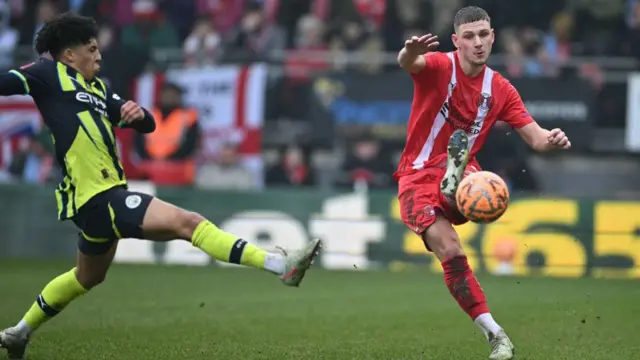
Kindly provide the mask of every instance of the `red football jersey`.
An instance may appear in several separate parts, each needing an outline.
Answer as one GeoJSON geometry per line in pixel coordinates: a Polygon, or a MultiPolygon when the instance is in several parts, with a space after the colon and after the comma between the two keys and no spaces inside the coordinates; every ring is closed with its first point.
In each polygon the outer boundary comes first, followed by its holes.
{"type": "Polygon", "coordinates": [[[444,53],[434,52],[425,55],[426,68],[416,74],[411,74],[414,84],[414,94],[405,147],[401,156],[398,168],[394,175],[396,179],[403,175],[431,167],[440,167],[446,163],[448,141],[455,129],[464,129],[469,137],[469,145],[471,149],[470,164],[477,164],[475,156],[483,145],[491,129],[498,119],[504,121],[514,128],[520,128],[534,121],[527,111],[517,90],[502,76],[487,66],[475,77],[466,76],[460,66],[457,52],[444,53]]]}

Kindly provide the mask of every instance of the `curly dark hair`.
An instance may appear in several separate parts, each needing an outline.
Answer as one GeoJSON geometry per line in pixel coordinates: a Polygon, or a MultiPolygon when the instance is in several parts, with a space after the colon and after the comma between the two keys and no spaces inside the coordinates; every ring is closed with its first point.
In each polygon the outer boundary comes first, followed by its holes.
{"type": "Polygon", "coordinates": [[[58,15],[48,22],[38,31],[35,42],[35,50],[40,54],[50,53],[53,58],[58,58],[65,49],[76,46],[88,44],[92,39],[97,37],[98,31],[98,26],[94,19],[68,12],[58,15]]]}

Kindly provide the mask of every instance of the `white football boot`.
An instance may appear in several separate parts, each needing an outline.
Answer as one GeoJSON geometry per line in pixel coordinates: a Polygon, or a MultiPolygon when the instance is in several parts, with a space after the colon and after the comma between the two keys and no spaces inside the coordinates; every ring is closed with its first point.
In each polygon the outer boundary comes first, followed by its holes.
{"type": "Polygon", "coordinates": [[[509,338],[504,331],[505,330],[501,330],[496,334],[489,334],[489,342],[491,345],[491,352],[488,359],[491,360],[510,360],[515,358],[515,348],[513,344],[509,338]]]}
{"type": "Polygon", "coordinates": [[[455,198],[457,189],[469,161],[470,150],[468,147],[468,136],[464,130],[458,129],[451,136],[448,143],[447,154],[447,166],[445,174],[441,182],[440,187],[442,193],[451,203],[455,204],[455,198]]]}
{"type": "Polygon", "coordinates": [[[293,287],[298,287],[305,275],[305,273],[313,263],[319,253],[322,246],[322,241],[316,238],[309,242],[306,246],[299,250],[294,251],[289,254],[284,249],[280,248],[279,249],[285,257],[285,268],[283,273],[280,277],[281,280],[285,285],[293,287]]]}
{"type": "Polygon", "coordinates": [[[7,350],[9,360],[23,360],[29,340],[29,337],[25,335],[18,331],[15,327],[11,327],[4,330],[0,332],[0,347],[7,350]]]}

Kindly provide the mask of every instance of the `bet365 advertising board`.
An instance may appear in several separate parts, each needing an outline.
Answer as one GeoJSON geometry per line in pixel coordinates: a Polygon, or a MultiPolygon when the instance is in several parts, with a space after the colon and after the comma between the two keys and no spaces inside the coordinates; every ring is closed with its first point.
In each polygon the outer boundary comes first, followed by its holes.
{"type": "MultiPolygon", "coordinates": [[[[165,200],[201,213],[223,228],[265,248],[272,249],[277,245],[287,248],[298,248],[312,237],[321,237],[326,245],[317,264],[328,269],[362,270],[384,268],[394,270],[415,268],[437,272],[442,270],[434,256],[426,252],[421,240],[401,223],[397,199],[392,191],[367,194],[325,192],[291,189],[244,193],[159,189],[135,184],[136,190],[155,194],[165,200]]],[[[568,198],[514,197],[508,211],[498,222],[488,225],[469,223],[457,228],[463,245],[475,270],[505,275],[529,276],[533,275],[565,277],[640,278],[640,202],[572,199],[568,198]]],[[[76,231],[70,223],[61,224],[56,220],[55,203],[50,189],[21,186],[0,186],[0,195],[11,208],[0,220],[1,231],[0,236],[0,257],[72,257],[75,252],[77,238],[76,231]]],[[[179,241],[162,244],[130,239],[120,241],[116,262],[190,265],[197,266],[230,266],[212,260],[187,242],[179,241]]]]}

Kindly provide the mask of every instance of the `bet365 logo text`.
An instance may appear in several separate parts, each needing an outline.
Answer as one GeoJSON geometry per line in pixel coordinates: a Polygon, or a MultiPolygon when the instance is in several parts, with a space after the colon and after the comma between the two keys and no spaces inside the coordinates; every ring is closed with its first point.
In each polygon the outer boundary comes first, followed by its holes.
{"type": "MultiPolygon", "coordinates": [[[[368,215],[367,197],[362,195],[350,194],[325,199],[322,211],[311,216],[306,224],[284,212],[275,210],[252,210],[234,214],[217,225],[226,231],[234,234],[249,242],[269,250],[274,249],[278,246],[288,249],[300,249],[313,237],[323,238],[324,246],[319,266],[330,269],[366,269],[371,266],[366,252],[369,244],[383,241],[386,233],[386,223],[381,217],[368,215]]],[[[144,240],[130,239],[121,239],[115,258],[115,262],[144,263],[157,263],[206,266],[215,261],[206,254],[186,241],[174,241],[163,244],[159,244],[144,240]]],[[[152,187],[135,188],[131,186],[133,190],[153,194],[152,187]]],[[[220,262],[216,263],[222,266],[238,266],[220,262]]]]}
{"type": "MultiPolygon", "coordinates": [[[[567,277],[603,277],[640,278],[640,216],[640,202],[578,200],[563,198],[518,198],[513,201],[504,216],[496,223],[485,225],[470,223],[456,227],[462,245],[474,270],[503,275],[567,277]]],[[[219,204],[229,201],[244,204],[226,210],[226,215],[215,219],[219,227],[263,248],[272,249],[279,246],[290,249],[300,248],[313,237],[322,237],[325,246],[317,264],[325,268],[361,270],[382,266],[397,269],[419,266],[426,267],[434,272],[442,272],[440,262],[426,249],[420,237],[402,223],[397,197],[391,192],[366,195],[357,193],[329,196],[310,192],[288,193],[286,197],[268,192],[227,199],[225,194],[214,204],[219,204]],[[290,206],[292,201],[302,205],[290,206]]],[[[215,261],[185,240],[163,243],[125,239],[120,242],[116,258],[119,262],[207,265],[215,261]]],[[[132,184],[131,189],[152,194],[154,189],[136,187],[132,184]]],[[[232,266],[220,262],[215,265],[232,266]]],[[[225,214],[224,207],[217,212],[225,214]]]]}

